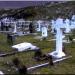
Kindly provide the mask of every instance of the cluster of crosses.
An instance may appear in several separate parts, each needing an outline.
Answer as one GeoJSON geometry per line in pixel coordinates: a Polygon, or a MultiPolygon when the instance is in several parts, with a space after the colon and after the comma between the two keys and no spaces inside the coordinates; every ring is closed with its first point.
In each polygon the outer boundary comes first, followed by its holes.
{"type": "Polygon", "coordinates": [[[59,16],[56,20],[52,20],[52,31],[53,33],[55,29],[56,33],[56,50],[49,54],[55,57],[56,58],[60,58],[66,55],[63,51],[63,36],[64,36],[63,32],[66,33],[70,33],[72,29],[75,29],[75,15],[73,15],[72,18],[72,20],[68,19],[67,16],[64,20],[62,17],[63,16],[59,16]]]}
{"type": "Polygon", "coordinates": [[[13,33],[17,33],[21,31],[24,33],[25,32],[25,28],[29,27],[28,28],[28,29],[30,32],[31,34],[33,32],[32,27],[32,21],[27,21],[23,19],[15,19],[11,17],[5,17],[1,19],[0,22],[0,32],[3,31],[11,31],[13,33]]]}

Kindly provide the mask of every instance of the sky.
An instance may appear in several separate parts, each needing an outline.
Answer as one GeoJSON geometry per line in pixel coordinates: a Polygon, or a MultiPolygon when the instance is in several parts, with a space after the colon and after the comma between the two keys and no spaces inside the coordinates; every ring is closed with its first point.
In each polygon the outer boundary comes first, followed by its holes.
{"type": "Polygon", "coordinates": [[[24,7],[31,6],[43,5],[49,1],[0,1],[0,8],[20,8],[24,7]]]}

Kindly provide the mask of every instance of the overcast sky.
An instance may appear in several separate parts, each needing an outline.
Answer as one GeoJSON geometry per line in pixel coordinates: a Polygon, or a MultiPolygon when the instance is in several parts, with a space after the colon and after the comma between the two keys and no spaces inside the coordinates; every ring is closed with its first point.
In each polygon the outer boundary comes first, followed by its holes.
{"type": "Polygon", "coordinates": [[[0,1],[0,8],[20,8],[30,6],[39,5],[43,5],[49,1],[0,1]]]}

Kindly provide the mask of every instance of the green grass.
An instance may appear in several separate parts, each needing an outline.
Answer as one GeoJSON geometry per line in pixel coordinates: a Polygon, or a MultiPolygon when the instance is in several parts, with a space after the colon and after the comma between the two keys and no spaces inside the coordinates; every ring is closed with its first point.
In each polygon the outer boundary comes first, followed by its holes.
{"type": "MultiPolygon", "coordinates": [[[[75,43],[71,43],[69,44],[65,44],[64,43],[67,54],[72,55],[72,58],[65,60],[61,62],[55,64],[53,67],[51,66],[42,67],[34,70],[28,73],[33,74],[75,74],[75,43]]],[[[12,59],[16,57],[18,57],[21,62],[28,67],[33,66],[37,64],[43,63],[48,61],[46,61],[36,62],[32,57],[34,56],[34,52],[32,51],[29,52],[25,52],[17,53],[17,54],[5,57],[0,57],[0,71],[1,69],[4,73],[9,74],[17,74],[17,72],[13,69],[12,69],[7,65],[6,64],[7,60],[9,62],[12,62],[12,59]],[[10,69],[10,71],[7,70],[10,69]]],[[[55,42],[51,41],[52,42],[48,41],[46,41],[49,40],[50,39],[52,35],[48,35],[50,36],[45,40],[40,41],[39,39],[34,39],[35,36],[33,35],[27,35],[25,36],[17,37],[14,43],[15,44],[21,43],[24,42],[29,42],[41,48],[42,52],[46,54],[46,53],[51,52],[54,50],[55,46],[55,42]]],[[[0,52],[11,52],[12,50],[11,45],[7,44],[6,37],[6,35],[4,34],[0,34],[0,52]]]]}

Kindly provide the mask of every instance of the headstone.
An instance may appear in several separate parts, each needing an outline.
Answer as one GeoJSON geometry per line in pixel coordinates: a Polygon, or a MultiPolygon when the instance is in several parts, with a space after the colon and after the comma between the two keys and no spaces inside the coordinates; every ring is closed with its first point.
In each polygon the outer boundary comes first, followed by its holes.
{"type": "Polygon", "coordinates": [[[30,23],[29,28],[30,33],[33,33],[33,25],[34,24],[30,23]]]}
{"type": "Polygon", "coordinates": [[[64,23],[63,25],[64,21],[63,23],[63,18],[60,18],[60,17],[56,19],[55,26],[56,31],[58,28],[64,28],[64,23]]]}
{"type": "Polygon", "coordinates": [[[1,23],[1,31],[5,30],[4,29],[4,25],[2,21],[1,23]]]}
{"type": "Polygon", "coordinates": [[[22,65],[19,69],[18,67],[19,74],[22,75],[26,75],[27,73],[27,67],[24,65],[22,65]]]}
{"type": "Polygon", "coordinates": [[[48,36],[47,29],[47,27],[45,23],[42,25],[42,37],[45,38],[48,36]]]}
{"type": "Polygon", "coordinates": [[[54,32],[55,24],[55,20],[51,20],[52,25],[51,26],[52,32],[51,30],[52,34],[54,32]]]}
{"type": "Polygon", "coordinates": [[[16,22],[14,24],[14,29],[13,33],[17,33],[17,29],[16,22]]]}
{"type": "Polygon", "coordinates": [[[11,22],[5,22],[6,31],[9,31],[9,23],[11,22]]]}
{"type": "Polygon", "coordinates": [[[68,33],[70,32],[70,21],[67,17],[64,22],[64,23],[66,30],[65,32],[68,33]]]}
{"type": "Polygon", "coordinates": [[[7,40],[8,44],[13,45],[13,44],[15,40],[15,35],[13,35],[9,33],[7,35],[7,40]]]}
{"type": "Polygon", "coordinates": [[[55,26],[56,32],[56,50],[49,54],[51,55],[55,58],[63,58],[61,57],[65,56],[65,54],[62,49],[62,44],[63,46],[62,41],[63,43],[63,39],[62,36],[63,38],[63,33],[61,28],[64,28],[63,23],[63,19],[62,18],[58,18],[56,21],[56,28],[55,26]]]}
{"type": "Polygon", "coordinates": [[[42,21],[40,20],[38,21],[37,22],[37,31],[41,31],[41,27],[42,21]]]}
{"type": "Polygon", "coordinates": [[[34,50],[35,51],[37,47],[38,49],[38,47],[33,45],[33,44],[25,42],[24,42],[16,45],[14,45],[11,47],[14,49],[16,49],[20,52],[25,51],[34,50]]]}
{"type": "Polygon", "coordinates": [[[0,75],[4,75],[5,74],[1,71],[0,70],[0,75]]]}
{"type": "Polygon", "coordinates": [[[72,15],[71,21],[71,25],[70,28],[73,29],[75,28],[75,15],[72,15]]]}
{"type": "Polygon", "coordinates": [[[75,15],[72,15],[72,18],[70,19],[75,20],[75,15]]]}

